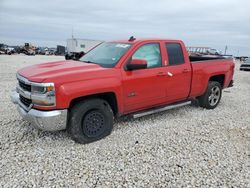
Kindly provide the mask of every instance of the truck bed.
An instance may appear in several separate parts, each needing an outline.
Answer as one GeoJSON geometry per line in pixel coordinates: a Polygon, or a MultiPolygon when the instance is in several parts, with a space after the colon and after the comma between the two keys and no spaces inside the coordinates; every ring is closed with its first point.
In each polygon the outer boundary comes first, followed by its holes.
{"type": "Polygon", "coordinates": [[[221,56],[189,56],[189,59],[191,63],[203,61],[213,60],[226,59],[225,57],[221,56]]]}
{"type": "Polygon", "coordinates": [[[191,63],[193,75],[192,76],[191,91],[190,96],[201,96],[205,91],[206,90],[209,79],[214,76],[222,76],[224,81],[223,85],[223,89],[229,86],[231,79],[232,81],[233,71],[234,73],[233,59],[223,58],[200,57],[198,57],[192,58],[194,57],[190,58],[192,59],[191,63]]]}

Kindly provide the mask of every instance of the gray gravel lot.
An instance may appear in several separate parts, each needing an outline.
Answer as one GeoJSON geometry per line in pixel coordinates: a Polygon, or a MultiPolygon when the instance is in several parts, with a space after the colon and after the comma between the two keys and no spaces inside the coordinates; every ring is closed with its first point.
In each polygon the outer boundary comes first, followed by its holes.
{"type": "Polygon", "coordinates": [[[191,106],[186,107],[152,115],[134,120],[127,118],[118,119],[114,129],[111,135],[100,141],[86,145],[77,144],[71,140],[65,131],[51,133],[37,130],[21,119],[15,107],[10,101],[10,92],[16,85],[15,72],[21,67],[32,64],[51,61],[62,60],[64,57],[48,56],[34,56],[14,55],[10,56],[0,55],[0,62],[0,174],[0,187],[61,187],[68,186],[95,187],[250,187],[250,72],[238,72],[239,63],[236,63],[235,78],[235,87],[224,90],[221,102],[215,110],[207,110],[191,106]]]}

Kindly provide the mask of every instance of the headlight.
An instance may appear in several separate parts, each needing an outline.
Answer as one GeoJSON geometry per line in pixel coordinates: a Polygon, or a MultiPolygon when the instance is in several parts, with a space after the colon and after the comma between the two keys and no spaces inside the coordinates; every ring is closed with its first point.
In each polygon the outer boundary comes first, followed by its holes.
{"type": "Polygon", "coordinates": [[[38,85],[40,84],[35,85],[31,85],[31,90],[32,94],[42,94],[56,90],[54,88],[54,84],[52,83],[47,83],[49,84],[44,84],[38,85]]]}
{"type": "Polygon", "coordinates": [[[31,89],[31,96],[32,102],[34,105],[41,106],[55,106],[56,102],[55,95],[55,90],[54,83],[44,83],[38,84],[40,83],[33,84],[32,82],[31,89]]]}

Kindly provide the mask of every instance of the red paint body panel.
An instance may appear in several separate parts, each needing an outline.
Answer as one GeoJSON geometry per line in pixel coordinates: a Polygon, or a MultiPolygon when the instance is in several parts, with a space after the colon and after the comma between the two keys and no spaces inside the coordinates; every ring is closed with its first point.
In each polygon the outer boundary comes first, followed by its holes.
{"type": "MultiPolygon", "coordinates": [[[[168,103],[175,102],[187,99],[189,96],[191,83],[192,77],[192,67],[190,64],[188,52],[186,50],[184,43],[180,41],[175,41],[175,43],[180,43],[181,46],[183,51],[184,59],[185,63],[180,65],[170,66],[166,66],[167,72],[173,73],[173,76],[168,76],[166,80],[167,86],[167,99],[168,103]]],[[[166,62],[168,62],[168,57],[166,51],[166,62]]],[[[168,41],[164,43],[171,43],[174,41],[168,41]]]]}
{"type": "Polygon", "coordinates": [[[205,62],[206,63],[202,62],[191,63],[191,64],[193,68],[193,77],[191,87],[191,91],[190,96],[198,96],[202,95],[205,91],[207,87],[208,81],[210,77],[218,75],[225,75],[224,86],[223,85],[224,88],[228,87],[230,82],[233,78],[234,70],[234,64],[232,59],[226,59],[224,60],[213,60],[205,62]]]}
{"type": "Polygon", "coordinates": [[[234,69],[234,65],[233,61],[229,59],[221,60],[212,60],[204,62],[200,62],[190,63],[188,53],[183,42],[178,40],[145,39],[143,40],[137,40],[130,42],[124,40],[115,42],[131,43],[132,46],[119,61],[114,68],[104,68],[99,65],[74,61],[62,61],[49,63],[39,64],[23,68],[18,71],[19,74],[34,82],[51,82],[55,83],[56,89],[56,106],[52,109],[65,109],[69,107],[72,100],[81,97],[97,94],[111,92],[115,94],[118,107],[119,114],[125,114],[153,107],[160,105],[167,104],[196,97],[202,95],[205,91],[207,87],[208,81],[213,75],[225,75],[224,87],[227,87],[233,78],[234,69]],[[125,70],[125,66],[135,51],[141,46],[148,43],[159,43],[162,57],[162,67],[129,71],[125,70]],[[165,43],[173,43],[173,42],[181,45],[183,51],[185,63],[181,65],[171,66],[168,65],[168,58],[167,51],[165,47],[165,43]]]}

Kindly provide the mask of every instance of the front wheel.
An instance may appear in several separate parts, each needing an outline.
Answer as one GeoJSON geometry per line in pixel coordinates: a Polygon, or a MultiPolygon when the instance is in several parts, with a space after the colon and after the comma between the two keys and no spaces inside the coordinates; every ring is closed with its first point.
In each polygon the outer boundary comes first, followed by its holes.
{"type": "Polygon", "coordinates": [[[209,81],[207,89],[205,93],[205,94],[198,98],[200,106],[209,109],[214,109],[219,103],[221,98],[222,92],[222,88],[220,83],[215,81],[209,81]]]}
{"type": "Polygon", "coordinates": [[[69,123],[67,129],[67,130],[70,135],[72,139],[79,143],[89,143],[103,138],[110,134],[113,128],[113,112],[110,106],[105,100],[99,99],[89,99],[85,100],[80,102],[80,103],[73,106],[70,112],[70,116],[69,123]]]}

